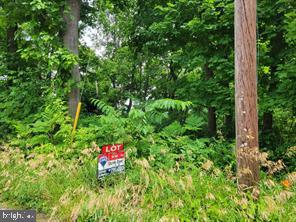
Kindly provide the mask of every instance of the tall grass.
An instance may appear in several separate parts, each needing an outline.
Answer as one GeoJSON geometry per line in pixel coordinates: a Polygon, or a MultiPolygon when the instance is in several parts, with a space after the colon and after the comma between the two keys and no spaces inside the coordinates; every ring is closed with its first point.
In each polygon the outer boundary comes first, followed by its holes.
{"type": "Polygon", "coordinates": [[[100,182],[96,181],[96,158],[83,151],[80,159],[63,161],[55,159],[55,155],[33,155],[25,157],[20,150],[7,148],[0,152],[0,197],[1,201],[16,203],[26,208],[33,208],[46,213],[52,221],[196,221],[295,221],[296,206],[295,187],[285,188],[279,182],[262,174],[262,179],[260,185],[261,191],[259,199],[255,201],[251,198],[251,194],[238,193],[232,171],[223,171],[208,163],[201,167],[197,167],[189,163],[180,161],[172,168],[159,168],[153,167],[153,160],[128,158],[126,174],[109,177],[104,181],[100,182]]]}

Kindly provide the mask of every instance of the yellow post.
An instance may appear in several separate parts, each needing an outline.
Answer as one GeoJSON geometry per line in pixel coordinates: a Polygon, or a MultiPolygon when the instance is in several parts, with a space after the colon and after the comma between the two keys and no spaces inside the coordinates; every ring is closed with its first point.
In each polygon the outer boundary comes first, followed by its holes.
{"type": "Polygon", "coordinates": [[[77,105],[77,108],[74,122],[73,127],[71,138],[71,144],[72,144],[76,130],[77,126],[80,113],[81,107],[81,103],[80,101],[77,105]]]}

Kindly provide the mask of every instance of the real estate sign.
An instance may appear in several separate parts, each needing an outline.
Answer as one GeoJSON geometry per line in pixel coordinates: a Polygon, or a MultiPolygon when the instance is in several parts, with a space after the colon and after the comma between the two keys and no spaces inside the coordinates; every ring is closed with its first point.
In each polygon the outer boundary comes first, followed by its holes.
{"type": "Polygon", "coordinates": [[[102,152],[103,153],[98,156],[98,179],[101,179],[107,175],[114,173],[120,173],[125,171],[125,158],[124,145],[122,144],[113,144],[111,145],[106,145],[102,147],[102,152]]]}

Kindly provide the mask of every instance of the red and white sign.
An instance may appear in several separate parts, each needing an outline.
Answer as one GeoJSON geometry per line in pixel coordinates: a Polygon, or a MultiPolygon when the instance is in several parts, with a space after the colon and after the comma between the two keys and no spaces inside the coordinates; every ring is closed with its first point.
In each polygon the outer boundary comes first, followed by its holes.
{"type": "Polygon", "coordinates": [[[116,152],[123,151],[124,149],[124,145],[122,144],[114,144],[112,145],[104,145],[102,148],[102,154],[108,154],[106,153],[116,152]]]}
{"type": "Polygon", "coordinates": [[[102,152],[103,153],[98,156],[98,178],[100,179],[105,176],[112,173],[119,172],[124,172],[125,168],[125,158],[124,145],[122,144],[113,144],[111,145],[106,145],[102,147],[102,152]]]}

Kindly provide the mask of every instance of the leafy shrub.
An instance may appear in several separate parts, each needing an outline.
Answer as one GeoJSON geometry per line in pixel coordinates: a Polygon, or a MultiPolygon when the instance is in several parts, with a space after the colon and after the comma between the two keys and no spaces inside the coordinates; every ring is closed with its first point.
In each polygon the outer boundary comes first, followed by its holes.
{"type": "Polygon", "coordinates": [[[144,111],[140,109],[132,108],[126,117],[120,116],[118,111],[101,101],[93,99],[93,103],[102,111],[102,115],[94,115],[82,118],[75,139],[75,146],[80,149],[90,147],[92,143],[98,144],[100,146],[104,144],[117,143],[123,143],[130,147],[136,147],[135,154],[137,158],[151,158],[153,166],[168,168],[173,166],[175,162],[181,159],[199,166],[205,159],[212,159],[218,166],[225,166],[231,163],[232,158],[234,158],[233,149],[228,143],[220,141],[211,141],[208,139],[197,139],[191,134],[202,129],[204,122],[203,118],[197,117],[194,113],[190,113],[183,123],[175,121],[167,125],[162,124],[163,120],[168,120],[169,116],[169,112],[187,109],[190,107],[191,102],[184,102],[177,100],[167,99],[159,100],[147,105],[144,111]]]}
{"type": "Polygon", "coordinates": [[[41,152],[51,152],[54,146],[69,146],[70,142],[71,129],[72,129],[70,118],[67,115],[67,109],[64,103],[61,99],[55,98],[51,98],[50,102],[43,109],[43,111],[32,116],[30,116],[26,119],[22,121],[14,121],[15,130],[17,134],[17,138],[12,141],[12,144],[19,146],[24,149],[30,149],[38,147],[41,152]],[[49,149],[47,151],[43,148],[49,149]]]}

